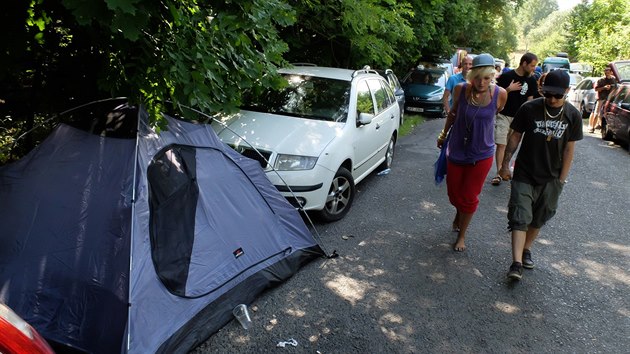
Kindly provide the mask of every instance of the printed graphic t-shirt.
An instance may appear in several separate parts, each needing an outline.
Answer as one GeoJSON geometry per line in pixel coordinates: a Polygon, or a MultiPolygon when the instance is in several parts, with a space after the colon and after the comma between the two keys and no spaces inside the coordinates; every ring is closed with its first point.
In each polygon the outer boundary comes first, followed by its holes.
{"type": "MultiPolygon", "coordinates": [[[[517,113],[511,125],[512,129],[523,134],[520,150],[516,159],[513,179],[533,185],[541,185],[558,178],[560,174],[562,165],[562,156],[567,142],[581,140],[583,136],[582,129],[582,119],[578,110],[572,105],[565,102],[564,107],[564,112],[555,119],[545,118],[544,106],[545,98],[538,98],[523,104],[517,113]]],[[[560,112],[560,108],[547,108],[549,115],[555,115],[560,112]]]]}
{"type": "Polygon", "coordinates": [[[538,89],[536,79],[532,76],[521,76],[517,74],[515,70],[511,70],[499,76],[496,84],[506,89],[510,85],[512,81],[520,82],[522,86],[520,91],[513,91],[508,93],[507,101],[504,108],[500,113],[507,116],[514,117],[522,104],[526,102],[528,97],[535,97],[538,89]]]}

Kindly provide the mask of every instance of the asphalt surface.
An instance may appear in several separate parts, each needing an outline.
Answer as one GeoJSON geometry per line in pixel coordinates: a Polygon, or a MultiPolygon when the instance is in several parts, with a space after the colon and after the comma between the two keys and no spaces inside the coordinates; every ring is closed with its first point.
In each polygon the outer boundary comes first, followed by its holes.
{"type": "Polygon", "coordinates": [[[448,202],[445,185],[435,187],[432,176],[433,164],[439,153],[434,140],[445,120],[427,121],[397,143],[393,168],[388,175],[372,175],[359,184],[354,206],[345,219],[331,224],[315,224],[316,233],[327,252],[336,250],[340,258],[315,260],[282,285],[261,295],[250,307],[253,325],[246,331],[235,321],[230,322],[192,353],[405,353],[630,353],[630,157],[626,148],[604,142],[596,134],[588,134],[578,143],[573,168],[560,200],[559,212],[543,229],[532,250],[536,269],[525,271],[522,281],[514,284],[505,278],[511,261],[510,236],[506,229],[509,182],[496,187],[487,183],[480,197],[481,202],[469,228],[466,251],[460,254],[451,250],[456,234],[449,231],[455,209],[448,202]],[[277,347],[278,343],[292,339],[297,340],[297,346],[277,347]]]}

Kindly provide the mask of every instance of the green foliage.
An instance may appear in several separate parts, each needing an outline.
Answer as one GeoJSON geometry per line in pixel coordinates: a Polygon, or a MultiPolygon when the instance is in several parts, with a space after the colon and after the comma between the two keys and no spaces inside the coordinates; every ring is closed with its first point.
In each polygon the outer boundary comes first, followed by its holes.
{"type": "Polygon", "coordinates": [[[426,119],[424,116],[417,114],[411,114],[407,113],[406,115],[405,113],[404,121],[402,126],[400,126],[400,131],[399,133],[401,137],[409,134],[413,131],[415,127],[423,123],[426,119]]]}
{"type": "Polygon", "coordinates": [[[594,65],[596,72],[602,73],[604,67],[610,61],[630,58],[630,21],[630,0],[595,0],[591,3],[584,2],[577,6],[572,12],[567,26],[572,49],[579,61],[587,62],[594,65]]]}
{"type": "Polygon", "coordinates": [[[552,13],[558,10],[558,5],[556,0],[525,0],[518,9],[517,17],[516,21],[519,25],[519,37],[530,43],[534,43],[529,36],[531,31],[539,27],[542,22],[552,13]]]}
{"type": "Polygon", "coordinates": [[[538,26],[530,31],[527,38],[531,44],[527,49],[538,56],[540,61],[549,56],[555,56],[558,52],[565,51],[568,46],[568,41],[564,25],[568,19],[570,13],[566,12],[557,11],[552,13],[542,21],[538,26]]]}
{"type": "MultiPolygon", "coordinates": [[[[180,0],[33,0],[28,1],[9,1],[3,8],[0,31],[11,34],[3,44],[0,59],[0,99],[7,102],[0,105],[3,128],[0,133],[0,159],[6,155],[6,145],[15,146],[14,156],[22,155],[39,141],[39,136],[25,135],[14,144],[12,139],[28,131],[49,130],[56,122],[55,113],[104,97],[124,96],[155,109],[168,101],[192,107],[208,113],[238,110],[243,90],[256,86],[273,87],[281,85],[275,70],[290,61],[313,62],[318,64],[342,67],[392,67],[400,72],[415,64],[421,56],[430,54],[448,56],[459,46],[470,47],[476,52],[506,53],[513,42],[514,27],[509,16],[514,0],[409,0],[405,1],[385,0],[234,0],[218,1],[180,0]]],[[[153,114],[154,118],[159,125],[159,115],[153,114]]]]}
{"type": "Polygon", "coordinates": [[[413,33],[408,20],[414,15],[409,5],[405,2],[373,0],[342,0],[333,2],[325,0],[308,0],[294,5],[297,18],[295,24],[282,30],[281,36],[288,44],[291,50],[285,57],[291,62],[309,62],[327,66],[355,68],[368,64],[374,67],[390,67],[398,57],[398,48],[413,40],[413,33]]]}

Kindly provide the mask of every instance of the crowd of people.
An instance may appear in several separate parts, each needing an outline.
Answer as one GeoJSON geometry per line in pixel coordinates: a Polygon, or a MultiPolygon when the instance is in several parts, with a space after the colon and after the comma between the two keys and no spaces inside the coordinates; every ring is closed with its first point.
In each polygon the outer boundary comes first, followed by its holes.
{"type": "Polygon", "coordinates": [[[456,209],[451,229],[458,234],[453,246],[453,251],[465,252],[467,231],[479,204],[479,196],[494,162],[497,174],[489,181],[494,187],[510,180],[507,220],[512,242],[512,260],[507,275],[510,280],[521,280],[524,269],[534,269],[532,249],[541,229],[556,213],[559,198],[571,169],[576,141],[583,139],[581,114],[575,107],[565,101],[569,88],[570,78],[565,70],[554,70],[544,74],[537,71],[538,57],[532,53],[526,53],[520,59],[518,66],[499,74],[493,57],[488,54],[481,54],[472,58],[464,54],[458,64],[460,73],[451,77],[446,86],[443,103],[447,115],[444,126],[437,139],[438,148],[445,149],[447,194],[450,202],[456,209]],[[519,151],[511,169],[511,163],[519,146],[519,151]]]}

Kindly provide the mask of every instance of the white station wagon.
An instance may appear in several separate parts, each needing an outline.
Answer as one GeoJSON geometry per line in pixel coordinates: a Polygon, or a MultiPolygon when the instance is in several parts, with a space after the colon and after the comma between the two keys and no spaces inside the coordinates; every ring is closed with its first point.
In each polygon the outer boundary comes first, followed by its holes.
{"type": "Polygon", "coordinates": [[[395,96],[385,79],[375,71],[368,68],[355,70],[302,65],[278,71],[288,82],[282,90],[268,90],[255,94],[246,94],[240,113],[219,117],[223,124],[214,122],[213,126],[221,140],[243,154],[260,162],[267,176],[288,201],[297,208],[317,211],[322,221],[334,221],[343,218],[351,207],[355,194],[355,185],[377,168],[386,169],[391,167],[399,128],[400,112],[395,96]]]}

